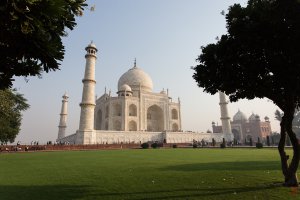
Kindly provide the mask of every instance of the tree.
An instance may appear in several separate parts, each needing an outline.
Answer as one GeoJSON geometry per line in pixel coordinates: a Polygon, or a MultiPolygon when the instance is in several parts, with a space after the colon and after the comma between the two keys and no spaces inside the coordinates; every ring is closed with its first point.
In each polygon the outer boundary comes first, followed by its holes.
{"type": "MultiPolygon", "coordinates": [[[[294,114],[294,118],[292,124],[292,128],[295,133],[298,139],[299,137],[300,139],[300,110],[298,109],[296,109],[294,114]]],[[[275,119],[281,122],[281,121],[283,114],[283,113],[278,110],[276,110],[275,113],[275,119]]]]}
{"type": "Polygon", "coordinates": [[[267,146],[270,146],[270,139],[269,134],[266,138],[267,142],[267,146]]]}
{"type": "Polygon", "coordinates": [[[4,90],[0,90],[0,141],[1,143],[14,142],[15,139],[20,130],[21,121],[22,117],[22,113],[20,112],[24,111],[29,108],[29,105],[27,104],[27,100],[20,94],[15,91],[15,90],[6,89],[4,90]]]}
{"type": "Polygon", "coordinates": [[[31,76],[40,75],[43,71],[47,72],[59,69],[59,63],[64,57],[64,47],[60,38],[67,35],[66,28],[72,30],[75,26],[75,16],[81,15],[83,9],[86,5],[84,0],[25,0],[21,1],[15,0],[4,0],[0,2],[0,84],[0,89],[8,88],[12,86],[13,76],[31,76]]]}
{"type": "Polygon", "coordinates": [[[220,40],[213,44],[209,44],[202,48],[202,52],[197,61],[200,63],[194,67],[195,72],[193,77],[197,82],[199,87],[203,87],[206,92],[213,94],[219,91],[226,93],[232,102],[242,99],[265,98],[269,99],[282,110],[284,114],[281,122],[281,136],[278,146],[282,167],[282,172],[285,178],[284,185],[289,186],[298,186],[298,182],[296,174],[299,163],[299,145],[295,134],[292,129],[292,123],[295,109],[299,107],[300,99],[300,63],[299,59],[300,55],[300,2],[296,0],[249,0],[246,7],[243,7],[239,4],[235,4],[229,8],[229,12],[226,14],[227,34],[221,36],[220,40]],[[285,145],[286,135],[290,137],[293,148],[293,154],[292,161],[288,164],[288,157],[285,151],[285,145]]]}

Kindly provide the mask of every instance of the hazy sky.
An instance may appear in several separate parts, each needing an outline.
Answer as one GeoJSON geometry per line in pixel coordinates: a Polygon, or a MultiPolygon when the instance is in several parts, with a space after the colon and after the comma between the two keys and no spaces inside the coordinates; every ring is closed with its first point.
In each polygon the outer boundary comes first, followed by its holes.
{"type": "MultiPolygon", "coordinates": [[[[164,88],[169,90],[169,94],[175,101],[179,96],[181,100],[182,120],[183,130],[188,130],[204,132],[211,128],[211,122],[215,121],[220,124],[220,115],[217,95],[213,96],[203,92],[203,88],[198,88],[192,77],[194,71],[189,68],[196,65],[195,59],[201,52],[200,47],[209,43],[216,42],[215,38],[226,32],[225,18],[219,13],[223,10],[227,11],[228,7],[235,3],[245,4],[247,0],[123,0],[93,0],[87,1],[90,7],[95,4],[95,12],[86,10],[82,17],[77,18],[77,27],[72,31],[68,31],[68,36],[63,39],[66,51],[65,58],[61,64],[61,70],[43,75],[42,79],[30,77],[28,83],[22,78],[17,78],[14,87],[28,99],[31,108],[24,113],[21,130],[16,140],[25,143],[36,141],[44,142],[50,140],[54,141],[57,137],[59,118],[62,96],[66,90],[69,96],[69,111],[67,123],[67,135],[75,133],[79,125],[80,109],[79,104],[81,100],[82,86],[85,64],[85,47],[93,40],[98,49],[98,59],[96,65],[96,93],[98,97],[104,93],[105,85],[115,96],[117,91],[117,83],[120,76],[133,66],[134,58],[138,59],[136,64],[152,77],[155,92],[159,92],[164,88]]],[[[259,114],[262,120],[266,115],[270,117],[273,130],[279,130],[279,123],[274,120],[274,111],[278,108],[266,99],[249,101],[243,100],[229,105],[229,111],[231,118],[239,109],[248,116],[253,112],[259,114]]]]}

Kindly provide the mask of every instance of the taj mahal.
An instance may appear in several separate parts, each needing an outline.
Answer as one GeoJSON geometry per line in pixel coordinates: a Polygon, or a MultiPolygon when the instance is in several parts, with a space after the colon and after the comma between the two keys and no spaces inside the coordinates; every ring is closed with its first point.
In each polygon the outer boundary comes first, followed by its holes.
{"type": "Polygon", "coordinates": [[[66,136],[68,101],[68,95],[64,93],[62,103],[57,142],[61,143],[80,144],[106,144],[129,143],[159,142],[162,143],[190,143],[194,141],[202,141],[200,140],[210,141],[214,139],[219,142],[224,138],[228,141],[233,141],[233,135],[231,129],[230,119],[228,115],[227,105],[228,103],[224,94],[219,91],[222,127],[222,133],[206,133],[186,132],[182,131],[181,116],[181,105],[179,97],[177,102],[173,102],[167,91],[153,92],[153,83],[151,77],[138,66],[135,61],[133,66],[118,79],[118,91],[115,96],[105,90],[104,94],[96,99],[95,94],[96,85],[95,74],[97,55],[97,49],[95,44],[91,43],[85,48],[86,52],[85,57],[86,61],[84,77],[82,81],[83,85],[82,100],[80,104],[81,110],[80,116],[79,129],[74,133],[66,136]]]}

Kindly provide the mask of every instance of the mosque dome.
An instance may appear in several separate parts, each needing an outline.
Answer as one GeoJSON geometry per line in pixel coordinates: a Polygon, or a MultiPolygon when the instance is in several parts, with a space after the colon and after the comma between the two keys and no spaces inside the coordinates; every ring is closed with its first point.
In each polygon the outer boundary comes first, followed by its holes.
{"type": "Polygon", "coordinates": [[[129,85],[132,89],[133,90],[139,90],[140,88],[144,91],[152,92],[153,87],[153,83],[152,80],[148,74],[147,74],[141,69],[137,67],[136,68],[136,63],[135,63],[134,67],[130,69],[125,73],[121,76],[118,82],[118,88],[120,92],[122,86],[125,84],[129,85]]]}
{"type": "Polygon", "coordinates": [[[119,89],[119,91],[127,91],[131,92],[132,90],[130,86],[126,84],[123,84],[119,89]]]}
{"type": "Polygon", "coordinates": [[[255,115],[256,120],[260,120],[260,116],[259,115],[255,115]]]}
{"type": "Polygon", "coordinates": [[[245,114],[239,110],[238,111],[233,117],[233,121],[247,121],[247,118],[245,114]]]}
{"type": "Polygon", "coordinates": [[[269,122],[269,117],[268,116],[264,116],[266,117],[264,118],[266,122],[269,122]]]}
{"type": "Polygon", "coordinates": [[[253,112],[249,118],[249,121],[255,121],[256,120],[256,116],[253,112]]]}

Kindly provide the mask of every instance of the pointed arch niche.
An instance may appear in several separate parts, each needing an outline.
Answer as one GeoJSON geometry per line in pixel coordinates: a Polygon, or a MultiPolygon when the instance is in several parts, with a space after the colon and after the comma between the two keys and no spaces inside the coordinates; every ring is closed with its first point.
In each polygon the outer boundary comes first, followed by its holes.
{"type": "Polygon", "coordinates": [[[164,130],[164,117],[162,108],[156,105],[151,105],[147,110],[147,130],[150,131],[155,132],[159,132],[164,130]]]}
{"type": "Polygon", "coordinates": [[[100,108],[97,112],[97,116],[96,120],[97,118],[96,123],[96,128],[95,126],[96,130],[103,130],[101,129],[102,127],[102,111],[100,108]]]}
{"type": "Polygon", "coordinates": [[[121,122],[117,120],[116,119],[113,123],[113,130],[117,131],[121,131],[121,122]]]}
{"type": "Polygon", "coordinates": [[[172,111],[172,119],[178,119],[178,111],[176,109],[172,109],[171,113],[172,111]]]}
{"type": "Polygon", "coordinates": [[[178,124],[177,123],[173,123],[172,126],[172,131],[177,132],[178,130],[178,124]]]}
{"type": "Polygon", "coordinates": [[[121,105],[120,104],[117,104],[113,105],[113,116],[121,116],[122,110],[121,109],[121,105]]]}
{"type": "Polygon", "coordinates": [[[137,131],[137,123],[136,122],[132,120],[133,121],[130,121],[128,125],[129,131],[137,131]]]}
{"type": "Polygon", "coordinates": [[[129,107],[129,116],[137,116],[137,106],[133,104],[132,103],[129,107]]]}

